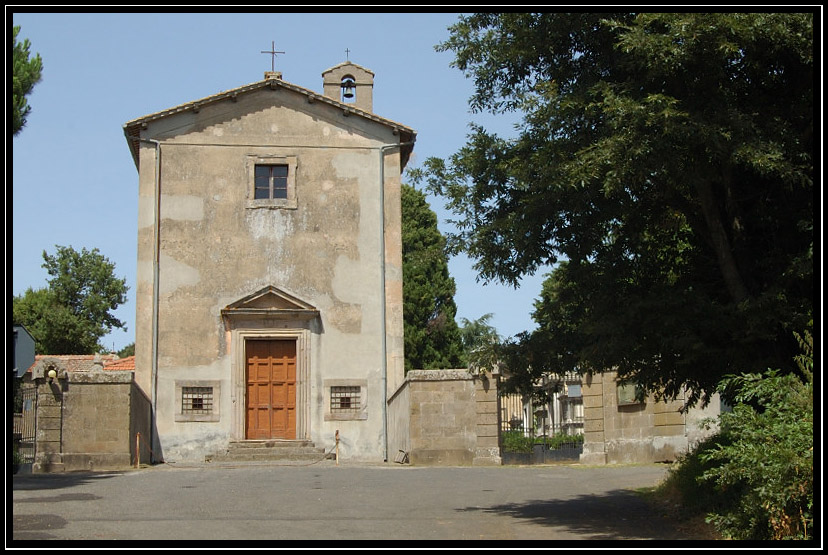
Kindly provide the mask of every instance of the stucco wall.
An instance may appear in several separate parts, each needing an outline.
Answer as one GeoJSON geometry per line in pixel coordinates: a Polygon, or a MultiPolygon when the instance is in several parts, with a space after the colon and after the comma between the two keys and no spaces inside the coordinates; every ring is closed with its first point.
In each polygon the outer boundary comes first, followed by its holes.
{"type": "Polygon", "coordinates": [[[306,437],[322,447],[333,445],[336,430],[351,443],[343,456],[355,459],[383,460],[382,417],[385,400],[402,380],[402,290],[400,220],[400,158],[397,149],[381,153],[379,146],[400,142],[390,128],[360,117],[347,116],[324,103],[309,104],[305,96],[283,89],[263,89],[232,100],[151,122],[141,135],[162,141],[160,181],[155,179],[156,148],[143,142],[140,156],[136,352],[137,379],[145,391],[152,392],[153,232],[156,187],[160,187],[160,253],[158,271],[159,306],[156,405],[159,451],[166,460],[196,460],[241,437],[242,424],[232,406],[245,401],[239,394],[239,369],[234,369],[234,349],[242,349],[244,344],[233,344],[231,331],[221,314],[223,308],[264,287],[274,286],[318,309],[319,319],[311,323],[257,322],[256,329],[308,329],[310,356],[306,387],[306,437]],[[295,160],[295,206],[288,208],[250,207],[250,167],[257,159],[289,157],[295,160]],[[182,380],[206,380],[220,383],[222,413],[214,422],[176,422],[175,382],[182,380]],[[325,379],[366,379],[367,420],[330,423],[324,420],[325,379]],[[383,191],[380,186],[380,167],[384,169],[383,191]],[[381,345],[387,345],[387,360],[382,357],[381,345]]]}

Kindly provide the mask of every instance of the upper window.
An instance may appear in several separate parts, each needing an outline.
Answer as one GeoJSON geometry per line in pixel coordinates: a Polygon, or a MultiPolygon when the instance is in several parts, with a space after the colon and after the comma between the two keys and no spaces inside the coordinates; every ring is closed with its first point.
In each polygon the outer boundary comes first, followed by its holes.
{"type": "Polygon", "coordinates": [[[287,199],[288,187],[287,185],[289,169],[286,164],[257,164],[255,167],[254,199],[287,199]]]}
{"type": "Polygon", "coordinates": [[[247,199],[247,208],[282,208],[293,209],[297,208],[296,195],[296,178],[297,160],[295,156],[256,156],[250,155],[248,159],[248,175],[249,181],[247,199]]]}

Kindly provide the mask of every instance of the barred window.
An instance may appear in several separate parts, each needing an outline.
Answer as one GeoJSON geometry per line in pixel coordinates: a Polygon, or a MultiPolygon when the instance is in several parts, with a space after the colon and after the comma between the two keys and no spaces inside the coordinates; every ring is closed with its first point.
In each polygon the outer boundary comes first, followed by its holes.
{"type": "Polygon", "coordinates": [[[337,413],[357,411],[361,408],[360,401],[361,386],[332,386],[330,390],[331,394],[330,405],[332,413],[337,413]]]}
{"type": "Polygon", "coordinates": [[[221,380],[175,380],[175,414],[174,418],[176,422],[219,422],[221,415],[220,407],[221,391],[221,380]]]}
{"type": "Polygon", "coordinates": [[[367,420],[368,416],[369,392],[367,379],[327,379],[323,384],[326,394],[324,420],[329,421],[342,421],[367,420]]]}
{"type": "Polygon", "coordinates": [[[213,387],[181,387],[182,403],[181,414],[211,414],[213,411],[213,387]]]}

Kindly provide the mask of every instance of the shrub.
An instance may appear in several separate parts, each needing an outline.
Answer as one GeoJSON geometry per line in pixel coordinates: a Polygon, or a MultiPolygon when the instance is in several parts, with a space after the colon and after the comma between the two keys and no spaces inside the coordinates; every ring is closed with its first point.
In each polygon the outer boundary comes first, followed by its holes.
{"type": "Polygon", "coordinates": [[[732,503],[734,498],[738,497],[736,489],[732,488],[724,492],[715,490],[700,483],[701,476],[714,467],[714,462],[702,459],[702,454],[719,445],[724,444],[730,439],[721,433],[717,433],[698,444],[695,448],[684,454],[678,456],[676,460],[671,466],[665,479],[657,488],[660,497],[680,503],[682,512],[690,517],[716,511],[732,503]]]}
{"type": "Polygon", "coordinates": [[[714,445],[697,450],[699,461],[704,464],[699,482],[713,485],[720,498],[707,519],[723,534],[736,539],[809,539],[813,537],[813,348],[811,336],[806,333],[805,339],[799,338],[804,354],[796,358],[803,378],[792,374],[780,375],[778,371],[729,377],[721,383],[720,389],[735,392],[736,407],[720,416],[721,434],[713,440],[714,445]]]}
{"type": "Polygon", "coordinates": [[[508,452],[525,453],[532,452],[534,444],[544,445],[549,449],[558,449],[569,444],[583,443],[584,439],[583,434],[572,435],[568,435],[560,433],[553,436],[546,437],[540,436],[526,436],[523,431],[515,430],[503,432],[503,450],[508,452]]]}
{"type": "Polygon", "coordinates": [[[528,453],[533,451],[534,438],[525,436],[523,431],[514,430],[503,432],[502,443],[504,452],[528,453]]]}
{"type": "Polygon", "coordinates": [[[566,444],[570,444],[583,443],[584,439],[583,434],[568,435],[560,433],[550,437],[544,438],[544,442],[549,449],[557,449],[566,444]]]}

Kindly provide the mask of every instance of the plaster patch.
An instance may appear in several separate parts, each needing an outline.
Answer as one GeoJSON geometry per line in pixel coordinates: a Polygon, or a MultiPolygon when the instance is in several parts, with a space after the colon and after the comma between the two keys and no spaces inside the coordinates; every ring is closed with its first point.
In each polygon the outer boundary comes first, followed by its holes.
{"type": "Polygon", "coordinates": [[[333,158],[332,163],[338,177],[342,178],[371,179],[377,180],[378,170],[377,166],[378,162],[378,155],[373,151],[368,151],[356,153],[349,151],[348,153],[338,154],[333,158]]]}
{"type": "Polygon", "coordinates": [[[197,269],[176,260],[168,255],[162,254],[160,261],[160,270],[159,289],[162,294],[168,294],[173,292],[182,287],[194,285],[200,281],[200,275],[197,269]]]}
{"type": "Polygon", "coordinates": [[[362,330],[362,309],[360,305],[355,305],[340,303],[332,307],[328,312],[328,318],[331,324],[343,333],[354,334],[359,334],[362,330]]]}
{"type": "Polygon", "coordinates": [[[187,221],[199,221],[203,219],[204,215],[204,202],[203,198],[189,195],[161,195],[161,215],[162,219],[180,220],[187,221]]]}
{"type": "Polygon", "coordinates": [[[263,240],[263,239],[275,241],[280,244],[287,238],[292,236],[294,232],[293,218],[285,210],[275,209],[259,208],[261,209],[248,209],[246,212],[246,219],[250,233],[257,240],[263,240]]]}
{"type": "Polygon", "coordinates": [[[358,260],[352,260],[348,257],[344,255],[339,255],[336,260],[334,271],[334,275],[331,283],[333,292],[335,296],[338,300],[350,303],[362,303],[365,299],[365,295],[362,290],[366,287],[366,281],[369,284],[375,283],[364,274],[364,269],[358,260]]]}
{"type": "Polygon", "coordinates": [[[151,196],[139,196],[138,201],[138,228],[153,227],[154,221],[154,198],[151,196]]]}

